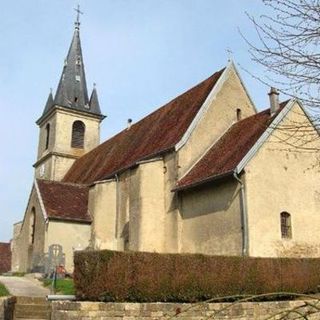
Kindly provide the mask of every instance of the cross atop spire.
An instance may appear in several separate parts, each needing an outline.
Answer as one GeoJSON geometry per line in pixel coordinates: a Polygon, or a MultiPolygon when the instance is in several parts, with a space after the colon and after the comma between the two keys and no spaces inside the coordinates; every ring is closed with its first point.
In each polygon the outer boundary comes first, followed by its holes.
{"type": "Polygon", "coordinates": [[[75,24],[75,28],[78,29],[79,29],[80,25],[80,14],[84,14],[82,13],[84,12],[80,11],[80,6],[78,3],[77,8],[74,8],[74,9],[77,13],[76,21],[75,24]]]}

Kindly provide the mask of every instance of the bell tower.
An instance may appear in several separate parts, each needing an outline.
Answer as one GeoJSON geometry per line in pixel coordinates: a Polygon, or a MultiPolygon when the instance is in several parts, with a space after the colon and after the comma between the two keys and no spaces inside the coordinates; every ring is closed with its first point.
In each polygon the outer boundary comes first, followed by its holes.
{"type": "Polygon", "coordinates": [[[36,122],[40,129],[37,160],[34,165],[36,178],[60,181],[76,159],[100,144],[100,123],[106,117],[101,114],[98,98],[97,91],[94,84],[94,86],[89,100],[83,59],[80,38],[80,29],[79,14],[81,13],[78,6],[74,33],[68,53],[66,57],[58,86],[55,95],[50,92],[43,112],[41,116],[36,122]]]}

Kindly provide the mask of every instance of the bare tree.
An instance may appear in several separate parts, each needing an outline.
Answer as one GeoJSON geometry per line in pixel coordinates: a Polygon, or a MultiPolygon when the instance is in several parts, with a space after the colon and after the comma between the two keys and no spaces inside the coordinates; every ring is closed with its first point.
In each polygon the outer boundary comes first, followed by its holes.
{"type": "MultiPolygon", "coordinates": [[[[249,47],[249,52],[253,61],[263,67],[265,72],[263,77],[259,77],[251,71],[247,70],[252,76],[269,86],[276,86],[280,92],[292,97],[297,97],[308,109],[309,115],[319,132],[320,126],[320,0],[261,0],[265,7],[266,13],[258,17],[246,13],[255,29],[258,41],[252,41],[245,35],[241,34],[249,47]]],[[[314,141],[319,139],[319,135],[315,133],[314,128],[306,121],[302,123],[294,123],[288,127],[280,129],[286,136],[282,142],[287,145],[284,149],[304,152],[319,152],[319,148],[312,147],[314,141]]]]}
{"type": "Polygon", "coordinates": [[[286,94],[299,97],[305,105],[316,110],[320,109],[320,0],[262,0],[266,8],[266,14],[258,18],[248,14],[248,16],[256,30],[259,41],[257,45],[244,36],[244,38],[249,45],[249,50],[253,61],[261,65],[265,68],[266,74],[265,78],[260,80],[267,84],[276,84],[279,90],[286,94]]]}

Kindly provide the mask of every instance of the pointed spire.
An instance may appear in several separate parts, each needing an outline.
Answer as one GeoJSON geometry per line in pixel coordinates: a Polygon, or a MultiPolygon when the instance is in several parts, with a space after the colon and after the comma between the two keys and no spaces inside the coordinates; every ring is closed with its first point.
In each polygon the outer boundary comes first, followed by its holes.
{"type": "Polygon", "coordinates": [[[97,114],[101,114],[101,112],[98,97],[96,88],[96,84],[94,82],[93,89],[91,95],[89,104],[90,108],[90,111],[97,114]]]}
{"type": "Polygon", "coordinates": [[[50,89],[50,93],[49,93],[48,97],[44,110],[43,114],[47,113],[54,105],[54,102],[52,93],[52,89],[50,89]]]}
{"type": "Polygon", "coordinates": [[[81,45],[78,24],[76,25],[74,33],[67,57],[65,60],[63,69],[56,94],[54,100],[55,104],[62,106],[80,110],[86,111],[85,107],[88,103],[88,95],[84,67],[81,45]]]}
{"type": "Polygon", "coordinates": [[[79,6],[76,9],[77,15],[74,32],[67,56],[64,61],[64,65],[57,89],[54,98],[52,96],[48,98],[48,101],[41,118],[46,115],[49,110],[56,106],[60,106],[97,115],[103,118],[100,109],[96,92],[93,92],[91,98],[96,102],[92,102],[92,108],[90,108],[89,100],[86,81],[84,65],[81,45],[80,36],[80,20],[79,18],[81,13],[79,6]]]}

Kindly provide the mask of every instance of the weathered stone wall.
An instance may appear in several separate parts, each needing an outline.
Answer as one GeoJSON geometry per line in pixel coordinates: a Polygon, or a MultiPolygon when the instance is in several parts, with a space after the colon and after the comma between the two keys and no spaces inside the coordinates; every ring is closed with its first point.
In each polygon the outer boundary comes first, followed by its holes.
{"type": "Polygon", "coordinates": [[[14,307],[16,300],[16,298],[14,297],[0,297],[0,320],[11,320],[13,319],[14,307]]]}
{"type": "Polygon", "coordinates": [[[46,225],[41,206],[39,202],[37,193],[35,188],[33,186],[24,218],[19,235],[15,239],[15,245],[12,249],[13,251],[13,255],[19,258],[14,260],[14,271],[27,272],[43,264],[40,261],[43,255],[45,246],[46,238],[46,225]],[[35,222],[34,236],[34,240],[32,242],[32,226],[35,222]],[[35,219],[33,218],[33,211],[35,214],[35,219]]]}
{"type": "MultiPolygon", "coordinates": [[[[283,301],[279,302],[269,302],[251,303],[253,302],[241,303],[232,305],[231,303],[191,304],[165,303],[107,303],[85,302],[52,302],[52,320],[101,319],[105,320],[124,319],[130,320],[141,319],[149,320],[154,319],[160,319],[181,318],[185,320],[196,320],[213,318],[218,319],[232,319],[243,320],[264,319],[271,315],[286,311],[303,305],[304,301],[283,301]]],[[[319,319],[319,314],[309,315],[307,319],[319,319]]],[[[309,300],[310,303],[316,303],[315,301],[309,300]]]]}
{"type": "Polygon", "coordinates": [[[12,254],[11,265],[11,271],[17,272],[18,270],[19,272],[19,262],[20,258],[19,253],[18,241],[19,235],[21,230],[22,222],[18,222],[13,225],[13,237],[11,243],[11,250],[12,254]]]}

